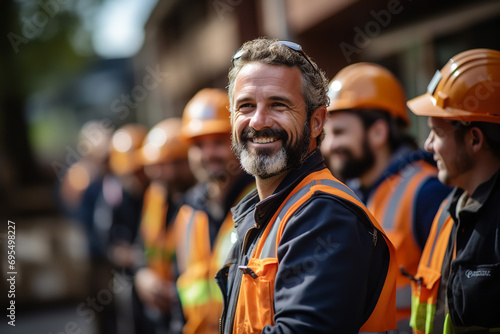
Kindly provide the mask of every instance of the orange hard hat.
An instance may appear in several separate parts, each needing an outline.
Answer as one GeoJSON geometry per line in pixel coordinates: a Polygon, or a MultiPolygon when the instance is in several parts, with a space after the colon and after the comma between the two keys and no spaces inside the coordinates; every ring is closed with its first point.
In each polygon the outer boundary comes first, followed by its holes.
{"type": "Polygon", "coordinates": [[[500,123],[500,51],[485,49],[473,49],[458,54],[450,59],[441,70],[436,72],[428,87],[427,93],[408,101],[408,107],[417,115],[438,117],[468,122],[473,121],[500,123]]]}
{"type": "Polygon", "coordinates": [[[221,89],[206,88],[199,91],[188,103],[183,111],[181,132],[183,137],[189,140],[203,135],[225,133],[230,134],[231,128],[228,97],[227,92],[221,89]]]}
{"type": "Polygon", "coordinates": [[[394,75],[387,69],[377,64],[372,63],[362,62],[349,65],[342,69],[332,80],[329,85],[328,95],[330,99],[330,104],[327,109],[329,112],[356,109],[374,109],[387,111],[391,115],[402,120],[407,126],[409,123],[409,119],[406,108],[406,97],[403,89],[400,83],[394,75]]]}
{"type": "Polygon", "coordinates": [[[148,133],[143,143],[141,150],[142,163],[145,165],[150,165],[159,163],[163,163],[180,159],[187,159],[188,144],[180,138],[181,124],[181,118],[171,118],[162,121],[153,127],[148,133]]]}
{"type": "Polygon", "coordinates": [[[139,124],[127,124],[115,131],[111,139],[110,158],[110,168],[113,173],[117,175],[123,175],[131,173],[140,169],[142,166],[140,158],[140,149],[145,137],[147,133],[147,129],[143,126],[139,124]]]}

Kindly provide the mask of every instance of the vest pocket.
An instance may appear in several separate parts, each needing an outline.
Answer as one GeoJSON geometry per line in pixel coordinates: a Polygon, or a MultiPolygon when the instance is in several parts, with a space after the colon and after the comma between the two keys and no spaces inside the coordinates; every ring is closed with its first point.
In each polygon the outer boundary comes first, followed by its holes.
{"type": "Polygon", "coordinates": [[[459,264],[453,268],[449,283],[452,287],[448,289],[448,301],[450,310],[450,314],[453,324],[459,326],[480,326],[489,328],[500,327],[500,305],[499,301],[500,295],[500,263],[490,265],[459,264]]]}
{"type": "Polygon", "coordinates": [[[274,316],[274,286],[275,278],[278,266],[278,260],[274,258],[257,259],[251,258],[247,266],[239,269],[243,271],[243,274],[239,296],[235,314],[234,329],[234,333],[261,333],[264,326],[274,324],[273,318],[274,316]]]}

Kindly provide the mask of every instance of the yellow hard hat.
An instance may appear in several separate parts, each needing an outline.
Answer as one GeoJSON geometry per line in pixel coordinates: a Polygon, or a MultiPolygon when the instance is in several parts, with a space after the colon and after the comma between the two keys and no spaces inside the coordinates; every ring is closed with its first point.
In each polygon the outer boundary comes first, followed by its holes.
{"type": "Polygon", "coordinates": [[[139,124],[127,124],[115,131],[111,139],[110,158],[110,168],[113,173],[117,175],[123,175],[131,173],[138,170],[142,167],[139,150],[147,133],[147,129],[143,126],[139,124]]]}
{"type": "Polygon", "coordinates": [[[188,145],[180,136],[182,123],[180,118],[171,118],[162,121],[153,127],[146,136],[141,149],[142,164],[149,165],[177,160],[178,159],[187,159],[188,145]]]}
{"type": "Polygon", "coordinates": [[[181,131],[183,138],[190,140],[197,137],[209,134],[214,134],[225,133],[230,134],[231,130],[229,107],[229,101],[227,92],[221,89],[206,88],[201,90],[189,101],[184,110],[182,118],[182,126],[181,131]]]}
{"type": "Polygon", "coordinates": [[[450,59],[441,70],[436,72],[428,87],[427,93],[410,100],[407,104],[411,111],[418,115],[429,116],[464,121],[475,121],[495,123],[500,123],[500,51],[485,49],[473,49],[458,54],[450,59]]]}
{"type": "Polygon", "coordinates": [[[409,123],[409,119],[406,108],[406,97],[403,89],[400,83],[394,75],[387,69],[377,64],[364,62],[350,65],[339,71],[329,84],[329,88],[328,95],[330,99],[330,104],[327,109],[329,112],[336,111],[362,109],[374,109],[387,111],[391,115],[402,120],[407,126],[409,123]]]}

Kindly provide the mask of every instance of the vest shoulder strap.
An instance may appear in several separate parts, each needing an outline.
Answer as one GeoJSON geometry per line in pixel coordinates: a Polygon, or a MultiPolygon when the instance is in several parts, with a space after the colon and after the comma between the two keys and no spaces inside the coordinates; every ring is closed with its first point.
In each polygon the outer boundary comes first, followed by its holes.
{"type": "MultiPolygon", "coordinates": [[[[277,246],[279,243],[286,223],[296,210],[314,194],[318,192],[328,193],[348,201],[353,204],[366,214],[372,223],[376,222],[371,214],[362,203],[353,191],[344,184],[334,178],[326,168],[322,170],[311,174],[307,177],[290,193],[271,220],[268,225],[260,241],[255,250],[255,255],[260,254],[259,258],[277,258],[277,246]]],[[[374,229],[374,238],[377,234],[376,229],[374,229]]]]}

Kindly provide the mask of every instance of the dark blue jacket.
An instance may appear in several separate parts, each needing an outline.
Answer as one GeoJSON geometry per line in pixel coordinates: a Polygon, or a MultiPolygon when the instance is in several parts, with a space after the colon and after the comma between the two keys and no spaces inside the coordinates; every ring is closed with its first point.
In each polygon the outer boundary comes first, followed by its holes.
{"type": "MultiPolygon", "coordinates": [[[[457,188],[450,194],[450,200],[446,208],[454,222],[443,264],[436,312],[437,316],[444,314],[441,310],[447,305],[452,322],[457,333],[490,333],[486,328],[500,328],[500,213],[499,205],[500,201],[500,170],[495,175],[479,186],[460,209],[459,202],[464,190],[457,188]],[[455,260],[453,255],[456,250],[456,256],[455,260]]],[[[445,319],[435,320],[435,332],[440,334],[445,319]]]]}
{"type": "MultiPolygon", "coordinates": [[[[274,288],[274,326],[265,326],[263,333],[357,333],[374,309],[384,283],[388,268],[390,257],[387,245],[382,236],[374,243],[373,226],[360,209],[348,201],[329,194],[322,193],[314,196],[298,209],[288,221],[277,250],[279,265],[274,288]]],[[[224,308],[221,324],[224,333],[232,333],[233,321],[242,274],[238,267],[246,265],[253,249],[261,234],[278,208],[291,191],[310,173],[326,168],[319,150],[314,150],[301,167],[290,172],[271,196],[260,202],[256,190],[244,198],[233,210],[238,240],[230,253],[225,266],[216,276],[224,298],[224,308]]]]}

